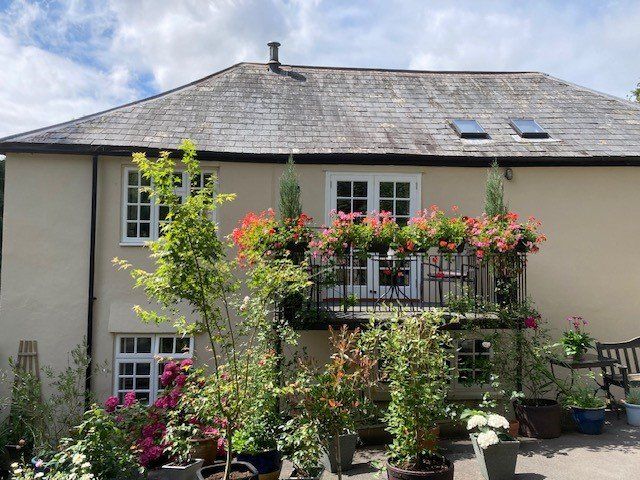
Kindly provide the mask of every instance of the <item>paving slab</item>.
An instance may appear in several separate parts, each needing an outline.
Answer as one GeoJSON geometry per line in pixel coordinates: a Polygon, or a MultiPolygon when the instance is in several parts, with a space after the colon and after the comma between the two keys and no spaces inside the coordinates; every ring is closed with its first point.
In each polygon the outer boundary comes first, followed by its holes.
{"type": "MultiPolygon", "coordinates": [[[[614,414],[608,413],[606,426],[602,435],[594,436],[581,434],[575,431],[564,432],[560,439],[538,440],[521,438],[520,452],[514,480],[640,480],[640,427],[633,427],[626,424],[624,414],[618,421],[614,414]]],[[[455,463],[455,480],[483,480],[469,440],[463,438],[441,441],[444,454],[455,463]]],[[[382,464],[386,458],[384,446],[362,448],[357,451],[354,461],[354,468],[343,473],[344,480],[365,480],[386,479],[386,472],[378,473],[375,463],[382,464]]],[[[338,476],[325,472],[321,480],[335,480],[338,476]]],[[[290,472],[290,465],[285,464],[283,474],[290,472]]]]}

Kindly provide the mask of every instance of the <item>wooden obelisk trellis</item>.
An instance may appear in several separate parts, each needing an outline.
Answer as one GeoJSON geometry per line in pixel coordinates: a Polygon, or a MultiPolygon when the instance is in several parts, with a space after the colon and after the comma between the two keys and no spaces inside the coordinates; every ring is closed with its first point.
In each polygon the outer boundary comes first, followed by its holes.
{"type": "Polygon", "coordinates": [[[32,375],[39,380],[40,378],[40,372],[38,355],[37,340],[20,340],[17,358],[16,367],[24,372],[32,375]]]}

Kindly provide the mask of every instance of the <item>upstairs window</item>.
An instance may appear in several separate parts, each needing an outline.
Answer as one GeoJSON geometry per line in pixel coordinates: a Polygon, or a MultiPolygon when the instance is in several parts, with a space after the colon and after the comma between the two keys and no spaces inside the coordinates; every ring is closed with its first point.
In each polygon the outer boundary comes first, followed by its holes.
{"type": "Polygon", "coordinates": [[[549,134],[533,119],[511,119],[511,125],[518,134],[523,138],[548,138],[549,134]]]}
{"type": "Polygon", "coordinates": [[[480,124],[476,120],[470,119],[455,119],[451,121],[454,129],[458,134],[461,138],[478,139],[488,138],[488,135],[480,124]]]}
{"type": "MultiPolygon", "coordinates": [[[[148,241],[157,239],[161,233],[162,225],[166,223],[169,208],[154,201],[143,188],[151,186],[150,181],[144,178],[135,167],[128,167],[124,169],[123,180],[122,233],[122,244],[141,245],[148,241]]],[[[174,191],[182,203],[190,193],[198,191],[208,182],[213,172],[203,170],[197,178],[190,179],[187,172],[175,172],[175,187],[174,191]]]]}

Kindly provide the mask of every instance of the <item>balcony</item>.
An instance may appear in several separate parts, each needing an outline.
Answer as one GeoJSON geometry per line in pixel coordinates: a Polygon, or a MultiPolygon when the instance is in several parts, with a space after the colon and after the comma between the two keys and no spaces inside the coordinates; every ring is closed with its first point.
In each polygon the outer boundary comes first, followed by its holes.
{"type": "Polygon", "coordinates": [[[474,253],[459,253],[445,254],[437,252],[430,254],[417,254],[400,257],[373,253],[354,254],[329,258],[312,257],[308,259],[312,285],[304,298],[302,307],[295,305],[305,328],[322,328],[331,323],[361,323],[368,320],[372,313],[383,314],[391,312],[394,307],[401,307],[414,312],[434,308],[466,309],[471,315],[486,316],[492,305],[519,302],[526,300],[526,256],[522,254],[511,255],[508,265],[497,256],[487,260],[478,259],[474,253]]]}

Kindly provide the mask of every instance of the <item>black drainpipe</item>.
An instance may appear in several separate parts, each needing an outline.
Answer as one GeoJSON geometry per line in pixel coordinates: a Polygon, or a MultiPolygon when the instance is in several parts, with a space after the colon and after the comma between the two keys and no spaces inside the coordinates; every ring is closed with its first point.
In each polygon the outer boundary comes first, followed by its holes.
{"type": "Polygon", "coordinates": [[[95,259],[96,235],[97,203],[98,158],[98,155],[93,155],[92,162],[92,181],[91,204],[90,246],[89,257],[88,299],[86,340],[87,344],[87,353],[89,360],[85,376],[85,406],[88,407],[90,402],[91,384],[92,371],[93,363],[92,359],[93,351],[93,338],[94,302],[96,299],[94,295],[95,259]]]}

